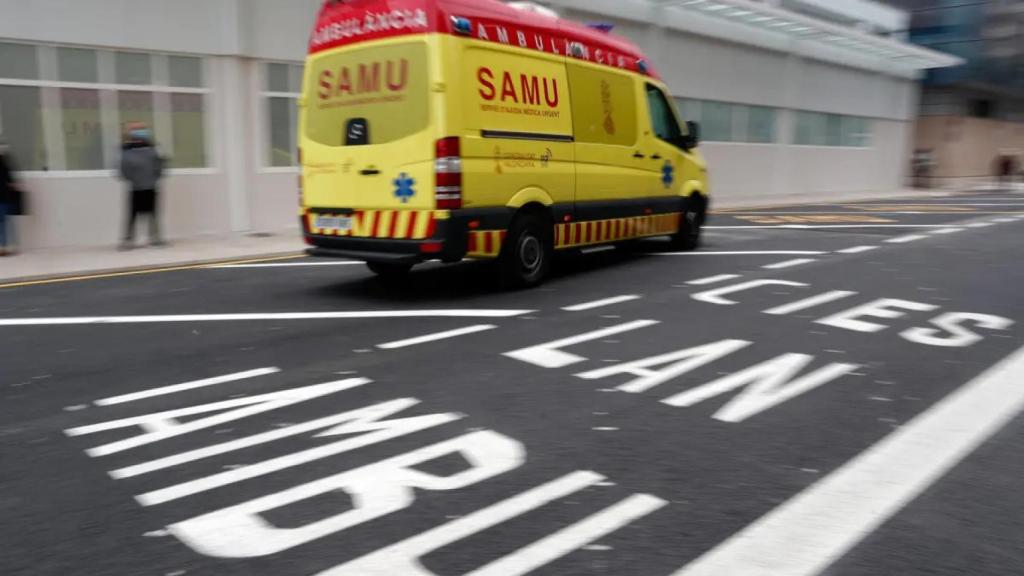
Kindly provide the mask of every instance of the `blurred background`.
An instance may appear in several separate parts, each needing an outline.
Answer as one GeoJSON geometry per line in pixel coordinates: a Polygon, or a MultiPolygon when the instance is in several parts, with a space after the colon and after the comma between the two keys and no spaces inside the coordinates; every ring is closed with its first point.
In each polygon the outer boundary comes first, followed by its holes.
{"type": "MultiPolygon", "coordinates": [[[[673,92],[685,118],[701,122],[715,196],[723,199],[897,191],[910,187],[962,188],[992,181],[1006,157],[1019,158],[1024,150],[1024,0],[763,0],[551,0],[543,3],[563,16],[584,22],[614,24],[614,32],[631,38],[647,52],[673,92]]],[[[152,126],[157,144],[170,161],[164,196],[166,231],[171,238],[250,232],[275,233],[296,228],[296,105],[301,89],[303,56],[319,0],[0,0],[0,132],[9,145],[33,204],[18,233],[23,249],[110,245],[121,226],[123,189],[114,171],[124,123],[138,120],[152,126]]]]}

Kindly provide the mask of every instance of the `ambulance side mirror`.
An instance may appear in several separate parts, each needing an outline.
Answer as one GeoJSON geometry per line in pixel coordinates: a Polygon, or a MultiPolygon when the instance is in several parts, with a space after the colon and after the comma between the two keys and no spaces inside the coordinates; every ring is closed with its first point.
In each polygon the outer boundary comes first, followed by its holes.
{"type": "Polygon", "coordinates": [[[690,150],[697,147],[700,142],[700,128],[699,123],[692,121],[686,121],[687,133],[681,137],[681,141],[682,147],[686,150],[690,150]]]}

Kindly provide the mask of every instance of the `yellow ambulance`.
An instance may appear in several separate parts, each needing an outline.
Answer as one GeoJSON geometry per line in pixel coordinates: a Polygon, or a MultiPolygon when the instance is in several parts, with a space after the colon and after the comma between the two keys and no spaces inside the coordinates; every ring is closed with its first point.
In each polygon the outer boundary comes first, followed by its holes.
{"type": "Polygon", "coordinates": [[[521,287],[537,286],[548,273],[554,252],[658,236],[671,236],[678,250],[696,248],[708,206],[707,168],[698,150],[697,125],[682,122],[663,83],[636,46],[600,28],[571,23],[539,10],[527,10],[494,0],[327,0],[312,34],[300,106],[301,220],[310,256],[364,259],[372,271],[389,278],[405,275],[415,264],[430,260],[494,259],[506,284],[521,287]]]}

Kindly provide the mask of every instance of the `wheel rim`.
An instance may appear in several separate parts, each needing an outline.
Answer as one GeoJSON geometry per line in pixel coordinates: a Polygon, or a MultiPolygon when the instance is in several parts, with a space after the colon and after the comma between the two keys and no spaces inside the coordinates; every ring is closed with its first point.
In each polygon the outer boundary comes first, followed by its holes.
{"type": "Polygon", "coordinates": [[[519,245],[519,257],[520,263],[524,271],[529,275],[533,275],[539,271],[543,263],[543,249],[540,241],[537,237],[530,235],[525,235],[519,245]]]}

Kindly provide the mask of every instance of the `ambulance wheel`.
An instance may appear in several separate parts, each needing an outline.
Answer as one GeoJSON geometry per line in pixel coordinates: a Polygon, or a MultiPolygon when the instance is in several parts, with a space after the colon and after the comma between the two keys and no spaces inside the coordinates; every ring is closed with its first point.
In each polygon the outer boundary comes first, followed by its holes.
{"type": "Polygon", "coordinates": [[[499,273],[503,286],[514,289],[529,288],[534,287],[542,283],[549,271],[553,254],[551,225],[539,216],[527,213],[517,217],[512,224],[498,260],[499,273]]]}
{"type": "Polygon", "coordinates": [[[702,207],[703,202],[697,196],[685,203],[685,208],[681,218],[678,231],[672,238],[672,242],[675,249],[686,251],[694,250],[700,247],[702,228],[705,218],[705,213],[702,207]]]}
{"type": "Polygon", "coordinates": [[[372,272],[381,278],[387,281],[404,279],[412,269],[412,265],[408,264],[400,264],[376,262],[368,262],[367,265],[372,272]]]}

